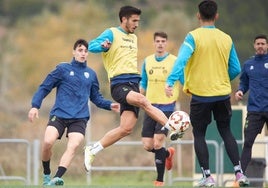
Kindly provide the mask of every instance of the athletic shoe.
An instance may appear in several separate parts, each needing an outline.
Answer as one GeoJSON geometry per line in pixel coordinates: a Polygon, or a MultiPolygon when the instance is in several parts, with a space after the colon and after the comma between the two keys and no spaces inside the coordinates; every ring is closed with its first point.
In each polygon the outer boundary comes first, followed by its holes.
{"type": "Polygon", "coordinates": [[[51,174],[43,174],[43,185],[48,185],[51,180],[50,175],[51,174]]]}
{"type": "Polygon", "coordinates": [[[238,182],[236,180],[232,183],[234,184],[231,186],[233,188],[240,187],[238,182]]]}
{"type": "Polygon", "coordinates": [[[174,141],[180,139],[178,138],[182,138],[184,134],[184,132],[171,132],[169,136],[170,140],[174,141]]]}
{"type": "Polygon", "coordinates": [[[214,187],[215,183],[215,182],[212,176],[210,176],[206,178],[204,177],[199,181],[198,186],[201,187],[214,187]]]}
{"type": "Polygon", "coordinates": [[[167,170],[171,170],[171,169],[173,166],[173,158],[175,153],[175,149],[173,147],[169,147],[168,149],[169,155],[166,159],[165,166],[167,170]]]}
{"type": "Polygon", "coordinates": [[[249,186],[249,181],[247,177],[243,174],[239,172],[236,174],[236,182],[238,182],[240,187],[244,187],[249,186]]]}
{"type": "Polygon", "coordinates": [[[64,180],[63,179],[58,177],[54,177],[49,183],[48,185],[51,186],[60,186],[64,185],[64,180]]]}
{"type": "Polygon", "coordinates": [[[92,146],[85,146],[84,151],[84,163],[86,171],[90,171],[91,169],[91,165],[95,157],[95,155],[91,153],[91,150],[92,146]]]}
{"type": "Polygon", "coordinates": [[[164,182],[158,181],[154,181],[154,186],[164,186],[164,182]]]}

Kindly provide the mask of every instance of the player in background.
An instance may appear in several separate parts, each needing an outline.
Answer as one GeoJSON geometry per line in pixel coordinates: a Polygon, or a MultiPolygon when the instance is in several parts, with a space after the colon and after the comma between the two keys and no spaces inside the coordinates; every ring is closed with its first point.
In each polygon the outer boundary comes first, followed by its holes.
{"type": "Polygon", "coordinates": [[[268,62],[268,55],[267,51],[268,47],[268,41],[266,35],[261,34],[256,36],[253,44],[255,51],[255,55],[249,59],[244,63],[240,77],[240,81],[238,90],[235,94],[236,100],[242,100],[244,94],[249,91],[248,102],[247,107],[247,111],[246,123],[244,127],[244,141],[243,148],[241,156],[241,166],[243,171],[246,172],[247,166],[251,160],[252,154],[252,147],[257,136],[262,131],[264,124],[268,125],[268,62]]]}
{"type": "Polygon", "coordinates": [[[101,53],[104,65],[107,72],[110,84],[111,94],[114,100],[120,103],[120,121],[119,126],[109,131],[96,143],[92,146],[85,146],[85,158],[84,162],[87,171],[89,171],[92,163],[96,154],[105,148],[110,146],[131,133],[137,121],[140,107],[147,112],[146,113],[162,125],[169,129],[168,119],[162,111],[155,107],[147,100],[145,96],[141,94],[139,89],[140,75],[138,71],[137,54],[138,50],[137,45],[137,37],[134,33],[138,26],[139,25],[141,10],[135,7],[129,6],[122,6],[119,12],[120,26],[107,29],[96,38],[89,42],[89,51],[93,53],[101,53]]]}
{"type": "MultiPolygon", "coordinates": [[[[167,77],[171,70],[177,57],[171,54],[166,51],[168,40],[168,35],[164,32],[159,32],[155,32],[153,37],[154,41],[155,53],[146,57],[143,62],[141,76],[142,76],[140,84],[140,92],[145,95],[148,100],[152,103],[152,105],[158,108],[165,113],[168,118],[174,111],[176,103],[178,99],[179,91],[179,83],[177,82],[174,87],[174,92],[172,97],[167,97],[164,90],[167,77]]],[[[165,169],[170,170],[173,165],[173,158],[175,150],[172,146],[167,149],[164,147],[166,137],[168,133],[168,129],[162,129],[163,126],[149,116],[145,112],[144,117],[142,131],[142,140],[144,149],[155,154],[155,163],[157,171],[157,176],[156,181],[153,182],[155,186],[164,186],[164,175],[165,169]]]]}
{"type": "Polygon", "coordinates": [[[205,137],[207,128],[211,121],[212,113],[216,122],[217,128],[220,135],[223,140],[226,151],[234,167],[234,172],[236,177],[236,181],[242,186],[247,185],[248,181],[241,168],[238,146],[230,128],[230,124],[232,112],[230,99],[231,89],[231,81],[241,72],[240,63],[234,45],[230,36],[215,27],[215,22],[218,17],[216,1],[211,0],[205,0],[198,4],[199,11],[197,17],[200,23],[201,27],[189,32],[180,48],[178,56],[172,71],[167,80],[166,87],[166,95],[172,96],[174,82],[178,80],[184,85],[183,91],[191,96],[190,109],[190,120],[193,128],[194,144],[195,151],[203,176],[198,185],[201,187],[214,186],[215,182],[211,174],[209,164],[209,153],[205,137]]]}
{"type": "Polygon", "coordinates": [[[32,98],[32,107],[28,114],[29,121],[33,122],[34,118],[38,118],[39,116],[38,110],[40,109],[43,99],[55,88],[57,89],[56,96],[56,100],[54,105],[50,112],[49,121],[45,131],[42,150],[43,180],[43,185],[53,186],[54,185],[63,185],[64,181],[62,177],[66,171],[72,160],[78,147],[84,139],[87,123],[90,117],[90,114],[88,104],[88,99],[99,107],[108,110],[113,110],[119,112],[120,107],[118,103],[112,103],[110,100],[104,99],[102,95],[99,91],[99,84],[96,73],[92,69],[87,66],[88,46],[88,42],[82,39],[78,39],[74,44],[73,49],[73,59],[68,63],[59,63],[53,71],[49,73],[32,98]],[[67,147],[60,160],[58,169],[52,180],[51,175],[50,162],[52,154],[52,148],[57,139],[61,139],[65,131],[67,128],[66,136],[68,139],[67,147]]]}

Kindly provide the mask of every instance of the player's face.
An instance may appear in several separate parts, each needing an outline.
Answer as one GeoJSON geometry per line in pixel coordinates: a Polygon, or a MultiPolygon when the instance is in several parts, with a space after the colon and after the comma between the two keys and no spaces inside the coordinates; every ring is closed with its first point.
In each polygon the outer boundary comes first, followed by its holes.
{"type": "Polygon", "coordinates": [[[254,48],[256,52],[257,55],[262,55],[267,53],[268,45],[266,40],[265,39],[259,38],[260,39],[256,39],[254,43],[254,48]]]}
{"type": "Polygon", "coordinates": [[[165,53],[167,44],[167,39],[165,38],[159,37],[161,36],[156,36],[154,42],[155,49],[158,54],[160,54],[165,53]]]}
{"type": "Polygon", "coordinates": [[[130,33],[134,33],[135,29],[138,27],[140,19],[140,16],[138,15],[130,15],[132,16],[128,18],[124,17],[123,16],[122,22],[122,24],[123,30],[124,28],[126,32],[130,33]]]}
{"type": "Polygon", "coordinates": [[[83,63],[87,60],[88,52],[87,48],[83,45],[78,46],[74,51],[73,49],[73,55],[75,60],[79,62],[83,63]]]}

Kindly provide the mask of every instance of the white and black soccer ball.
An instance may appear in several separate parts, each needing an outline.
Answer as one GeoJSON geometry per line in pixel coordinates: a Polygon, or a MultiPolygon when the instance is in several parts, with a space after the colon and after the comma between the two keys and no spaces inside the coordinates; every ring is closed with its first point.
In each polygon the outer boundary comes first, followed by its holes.
{"type": "Polygon", "coordinates": [[[182,111],[176,111],[172,113],[169,118],[168,123],[170,127],[171,132],[172,131],[179,132],[183,132],[187,130],[189,128],[190,124],[190,118],[188,114],[186,112],[182,111]]]}

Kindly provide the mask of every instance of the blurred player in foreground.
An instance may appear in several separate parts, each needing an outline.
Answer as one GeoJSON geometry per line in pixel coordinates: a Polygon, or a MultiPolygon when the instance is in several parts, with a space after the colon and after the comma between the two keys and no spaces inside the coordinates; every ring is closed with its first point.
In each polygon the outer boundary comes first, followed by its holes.
{"type": "Polygon", "coordinates": [[[34,118],[38,118],[39,116],[38,110],[40,109],[43,99],[55,88],[57,89],[56,96],[56,100],[54,105],[50,112],[49,122],[45,131],[42,152],[43,178],[43,185],[53,186],[54,185],[63,185],[64,183],[62,177],[66,171],[72,160],[78,147],[84,139],[87,123],[90,117],[88,99],[97,106],[104,109],[109,110],[119,111],[119,103],[113,103],[109,100],[104,99],[102,95],[99,91],[99,84],[96,73],[92,69],[87,66],[88,46],[88,42],[82,39],[78,39],[74,44],[73,49],[73,60],[69,63],[60,63],[53,71],[49,73],[32,98],[32,107],[28,114],[29,121],[33,122],[34,118]],[[52,148],[57,139],[61,139],[66,129],[66,136],[68,139],[67,147],[60,160],[59,166],[55,175],[52,180],[51,178],[50,160],[52,155],[52,148]]]}
{"type": "Polygon", "coordinates": [[[205,0],[198,4],[198,10],[197,17],[200,23],[200,27],[188,33],[179,51],[178,57],[172,71],[167,80],[166,92],[168,96],[172,95],[174,81],[179,80],[184,86],[183,91],[191,96],[190,111],[190,118],[193,130],[194,142],[194,148],[203,176],[198,185],[201,187],[210,187],[215,185],[215,181],[211,174],[209,164],[209,154],[205,136],[206,135],[207,127],[210,123],[212,118],[212,113],[216,123],[217,129],[224,143],[225,148],[229,158],[233,164],[235,177],[241,186],[247,185],[248,181],[241,168],[238,146],[234,137],[231,131],[230,124],[232,112],[230,99],[231,89],[231,81],[241,72],[240,63],[234,45],[230,36],[215,27],[215,22],[218,17],[216,1],[211,0],[205,0]]]}

